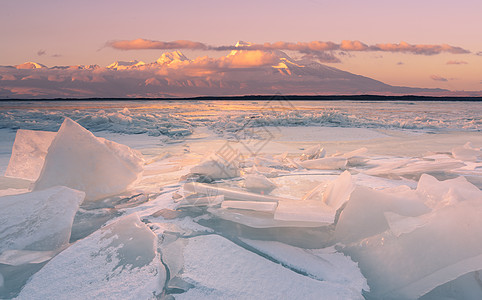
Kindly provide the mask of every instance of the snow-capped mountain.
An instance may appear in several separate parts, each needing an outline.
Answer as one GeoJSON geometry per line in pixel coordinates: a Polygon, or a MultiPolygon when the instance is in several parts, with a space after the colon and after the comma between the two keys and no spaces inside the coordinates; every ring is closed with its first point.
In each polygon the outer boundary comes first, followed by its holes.
{"type": "Polygon", "coordinates": [[[27,62],[14,66],[17,69],[38,69],[47,68],[46,66],[35,62],[27,62]]]}
{"type": "Polygon", "coordinates": [[[354,74],[311,60],[296,60],[280,50],[266,51],[250,49],[251,43],[240,41],[235,46],[241,50],[234,49],[229,54],[217,58],[201,57],[190,59],[180,51],[164,52],[156,61],[148,63],[139,60],[123,61],[116,61],[102,68],[96,65],[58,66],[50,68],[38,63],[30,62],[11,67],[0,67],[0,98],[35,98],[136,97],[185,97],[205,95],[226,95],[271,94],[277,93],[310,95],[317,94],[386,94],[390,95],[405,94],[440,95],[451,93],[447,90],[400,87],[391,86],[370,78],[354,74]]]}
{"type": "Polygon", "coordinates": [[[170,64],[171,63],[175,61],[187,61],[189,60],[184,54],[179,51],[174,51],[172,52],[166,52],[161,55],[157,60],[156,63],[160,65],[170,64]]]}

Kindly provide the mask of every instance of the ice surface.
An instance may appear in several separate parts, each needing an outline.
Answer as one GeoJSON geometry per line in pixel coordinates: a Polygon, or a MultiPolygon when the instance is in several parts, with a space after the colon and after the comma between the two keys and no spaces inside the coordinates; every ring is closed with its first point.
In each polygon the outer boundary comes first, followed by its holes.
{"type": "Polygon", "coordinates": [[[11,156],[5,175],[9,177],[15,177],[35,181],[39,177],[48,149],[56,135],[56,132],[41,131],[25,130],[19,129],[16,134],[11,156]]]}
{"type": "Polygon", "coordinates": [[[98,138],[75,122],[67,118],[62,125],[49,148],[41,174],[34,186],[34,191],[57,185],[62,185],[86,192],[86,201],[97,200],[112,195],[118,194],[126,190],[141,176],[143,168],[143,159],[140,153],[125,146],[103,139],[98,138]]]}
{"type": "Polygon", "coordinates": [[[68,243],[71,233],[72,222],[77,211],[84,198],[85,193],[65,187],[54,187],[45,190],[9,196],[0,197],[0,255],[9,250],[23,250],[46,251],[55,250],[60,248],[68,243]]]}
{"type": "Polygon", "coordinates": [[[176,295],[176,299],[297,299],[318,299],[322,296],[327,299],[363,299],[359,289],[353,289],[341,283],[317,280],[294,272],[274,262],[267,260],[256,254],[246,250],[222,237],[215,235],[191,237],[184,249],[184,266],[181,278],[195,286],[184,293],[176,295]]]}
{"type": "Polygon", "coordinates": [[[482,212],[482,199],[454,202],[426,215],[421,216],[422,219],[412,231],[396,235],[389,231],[368,237],[359,243],[352,244],[342,250],[360,264],[360,268],[367,279],[374,298],[387,299],[416,299],[438,286],[453,280],[467,273],[482,269],[482,245],[477,237],[482,234],[482,220],[479,216],[482,212]]]}
{"type": "Polygon", "coordinates": [[[31,278],[19,294],[18,299],[151,299],[161,294],[165,282],[166,274],[157,251],[157,236],[144,224],[140,220],[136,213],[122,218],[99,230],[86,238],[79,241],[62,252],[53,259],[31,278]]]}

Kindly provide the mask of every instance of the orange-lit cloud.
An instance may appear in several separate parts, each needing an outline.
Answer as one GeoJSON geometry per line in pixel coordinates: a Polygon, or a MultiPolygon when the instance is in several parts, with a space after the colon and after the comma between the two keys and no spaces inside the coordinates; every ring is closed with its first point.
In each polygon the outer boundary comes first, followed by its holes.
{"type": "Polygon", "coordinates": [[[452,61],[447,61],[446,65],[447,64],[450,65],[454,65],[469,64],[465,61],[460,61],[450,60],[452,61]]]}
{"type": "Polygon", "coordinates": [[[433,55],[442,53],[461,54],[466,54],[471,52],[460,47],[444,44],[438,45],[410,44],[406,42],[369,45],[359,41],[344,40],[340,43],[319,41],[291,43],[282,41],[273,43],[253,44],[246,46],[216,46],[208,45],[203,43],[183,40],[169,42],[157,41],[142,39],[135,40],[120,40],[107,42],[106,46],[121,50],[158,49],[164,50],[179,49],[206,50],[218,51],[235,50],[280,50],[297,51],[306,54],[318,55],[322,52],[329,51],[345,51],[349,52],[356,51],[377,51],[407,53],[421,55],[433,55]]]}

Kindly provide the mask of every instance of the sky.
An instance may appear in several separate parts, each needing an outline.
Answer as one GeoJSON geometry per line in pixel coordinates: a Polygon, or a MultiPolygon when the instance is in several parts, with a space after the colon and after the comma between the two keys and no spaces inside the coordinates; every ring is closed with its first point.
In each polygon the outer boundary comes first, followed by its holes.
{"type": "MultiPolygon", "coordinates": [[[[207,0],[203,1],[105,0],[70,1],[66,0],[0,0],[0,65],[16,65],[28,61],[34,61],[50,67],[58,65],[84,65],[97,64],[104,67],[117,60],[127,61],[135,59],[153,63],[163,52],[171,50],[159,49],[122,50],[112,46],[114,41],[132,41],[138,39],[162,42],[183,40],[202,43],[210,49],[178,49],[191,59],[202,56],[219,57],[229,54],[230,50],[210,50],[216,47],[231,46],[240,40],[260,45],[279,42],[290,43],[309,43],[319,41],[341,45],[343,41],[358,41],[369,50],[357,51],[345,51],[341,48],[326,52],[337,59],[320,61],[325,64],[343,70],[375,79],[391,85],[455,90],[482,91],[482,40],[479,35],[482,28],[482,0],[436,1],[342,0],[334,1],[312,0],[290,1],[227,1],[207,0]],[[402,42],[412,45],[446,45],[464,51],[444,51],[428,54],[403,51],[378,51],[377,45],[396,45],[402,42]]],[[[296,51],[288,51],[294,58],[308,54],[296,51]]]]}

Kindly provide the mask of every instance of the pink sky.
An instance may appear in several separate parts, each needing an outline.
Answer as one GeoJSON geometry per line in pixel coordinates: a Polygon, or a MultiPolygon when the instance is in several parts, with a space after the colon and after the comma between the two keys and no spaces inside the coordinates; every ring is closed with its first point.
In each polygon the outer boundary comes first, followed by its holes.
{"type": "MultiPolygon", "coordinates": [[[[185,40],[216,46],[234,45],[237,40],[243,40],[258,44],[281,42],[290,43],[320,41],[341,44],[343,40],[358,41],[366,45],[407,43],[411,45],[448,45],[466,50],[459,54],[447,52],[431,55],[394,51],[348,51],[341,55],[336,52],[339,62],[325,64],[350,72],[366,76],[392,85],[482,91],[482,55],[477,55],[482,49],[480,34],[482,27],[482,0],[440,1],[358,1],[352,0],[330,1],[209,1],[145,1],[105,0],[101,1],[5,0],[0,2],[0,65],[16,65],[28,61],[34,61],[51,67],[56,65],[95,64],[105,66],[117,60],[129,61],[135,59],[148,62],[155,61],[165,50],[160,49],[124,51],[105,46],[108,41],[144,39],[166,42],[185,40]]],[[[220,57],[230,52],[180,49],[191,59],[201,56],[220,57]]]]}

